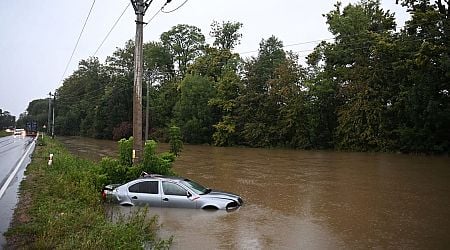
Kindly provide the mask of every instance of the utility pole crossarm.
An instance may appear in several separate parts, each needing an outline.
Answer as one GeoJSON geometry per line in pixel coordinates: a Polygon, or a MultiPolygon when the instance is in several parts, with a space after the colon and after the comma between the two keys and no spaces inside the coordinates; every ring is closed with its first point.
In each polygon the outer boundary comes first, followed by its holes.
{"type": "Polygon", "coordinates": [[[131,0],[131,2],[135,11],[136,16],[137,15],[140,14],[145,15],[145,13],[153,1],[154,0],[139,1],[141,0],[131,0]]]}

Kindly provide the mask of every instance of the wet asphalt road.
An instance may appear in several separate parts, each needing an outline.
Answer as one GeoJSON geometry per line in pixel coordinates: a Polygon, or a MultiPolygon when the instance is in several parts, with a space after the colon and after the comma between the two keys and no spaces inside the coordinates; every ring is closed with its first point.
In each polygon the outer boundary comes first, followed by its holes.
{"type": "Polygon", "coordinates": [[[5,240],[3,233],[7,231],[18,199],[18,195],[17,193],[20,183],[24,176],[24,172],[31,159],[29,157],[33,151],[34,147],[33,137],[15,136],[0,137],[0,249],[4,246],[5,240]]]}

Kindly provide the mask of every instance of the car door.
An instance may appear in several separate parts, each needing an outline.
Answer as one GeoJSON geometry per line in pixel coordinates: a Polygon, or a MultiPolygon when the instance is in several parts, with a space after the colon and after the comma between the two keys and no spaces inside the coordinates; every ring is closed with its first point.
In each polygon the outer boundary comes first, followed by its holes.
{"type": "Polygon", "coordinates": [[[161,207],[161,194],[159,191],[159,182],[156,180],[143,180],[137,182],[133,184],[128,187],[128,195],[130,199],[134,205],[146,205],[156,207],[161,207]]]}
{"type": "Polygon", "coordinates": [[[177,184],[173,182],[166,181],[162,181],[162,187],[163,191],[162,198],[162,205],[163,207],[186,208],[196,208],[196,201],[188,198],[188,191],[184,188],[177,184]]]}

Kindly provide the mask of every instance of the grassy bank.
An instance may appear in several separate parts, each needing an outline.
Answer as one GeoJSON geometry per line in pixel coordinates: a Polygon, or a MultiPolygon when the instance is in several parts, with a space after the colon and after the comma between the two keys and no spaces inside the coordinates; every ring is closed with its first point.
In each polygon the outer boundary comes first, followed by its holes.
{"type": "Polygon", "coordinates": [[[45,137],[41,144],[44,146],[37,146],[33,156],[33,161],[28,167],[26,173],[27,177],[22,183],[20,189],[20,199],[14,215],[13,224],[6,235],[9,248],[68,249],[92,249],[96,248],[103,249],[137,249],[150,246],[154,248],[168,248],[170,241],[159,240],[156,235],[158,227],[155,218],[147,218],[145,211],[138,213],[130,218],[112,222],[105,216],[105,209],[101,199],[100,191],[103,184],[99,166],[89,161],[73,156],[62,146],[57,142],[45,137]],[[54,154],[53,166],[48,167],[47,158],[50,153],[54,154]]]}
{"type": "Polygon", "coordinates": [[[0,133],[0,137],[4,137],[7,136],[14,134],[13,133],[9,133],[3,130],[1,130],[0,133]]]}

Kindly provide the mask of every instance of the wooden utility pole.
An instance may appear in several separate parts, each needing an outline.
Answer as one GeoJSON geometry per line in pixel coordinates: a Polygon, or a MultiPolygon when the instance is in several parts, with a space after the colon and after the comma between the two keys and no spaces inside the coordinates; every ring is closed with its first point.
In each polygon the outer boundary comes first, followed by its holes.
{"type": "Polygon", "coordinates": [[[53,97],[52,115],[52,128],[51,133],[52,139],[54,139],[54,135],[55,123],[55,114],[56,98],[56,91],[53,95],[54,99],[53,97]]]}
{"type": "Polygon", "coordinates": [[[149,96],[150,88],[154,82],[156,71],[154,70],[150,71],[149,70],[146,74],[147,81],[146,105],[146,114],[145,133],[145,141],[149,140],[148,139],[149,132],[150,126],[150,118],[149,120],[150,114],[149,108],[150,98],[150,94],[149,96]]]}
{"type": "Polygon", "coordinates": [[[53,93],[49,92],[49,101],[48,106],[49,104],[48,109],[48,117],[47,130],[47,134],[50,135],[51,129],[51,111],[52,113],[51,104],[51,100],[52,94],[53,93]]]}
{"type": "Polygon", "coordinates": [[[140,163],[142,159],[143,144],[142,137],[142,89],[143,67],[143,17],[150,4],[152,0],[131,0],[136,16],[135,56],[134,78],[133,101],[133,136],[134,140],[133,147],[133,164],[140,163]]]}
{"type": "Polygon", "coordinates": [[[151,82],[150,76],[147,83],[146,100],[146,115],[145,132],[145,141],[149,140],[148,139],[149,125],[149,93],[151,82]]]}

